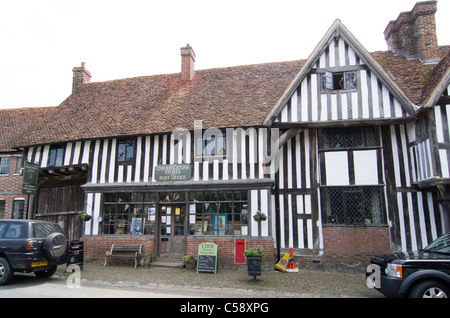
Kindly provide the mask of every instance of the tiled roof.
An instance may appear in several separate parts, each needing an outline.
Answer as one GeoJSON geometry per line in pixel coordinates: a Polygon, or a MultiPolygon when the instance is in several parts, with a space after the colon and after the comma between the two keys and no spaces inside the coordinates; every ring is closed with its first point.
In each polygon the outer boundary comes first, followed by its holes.
{"type": "Polygon", "coordinates": [[[421,99],[419,105],[423,105],[427,102],[434,90],[439,84],[445,75],[450,69],[450,48],[447,53],[433,69],[422,91],[421,99]]]}
{"type": "MultiPolygon", "coordinates": [[[[408,59],[401,55],[396,55],[390,51],[379,51],[371,53],[372,57],[379,63],[410,100],[416,105],[422,105],[423,99],[423,91],[433,69],[437,67],[437,65],[425,65],[418,59],[408,59]]],[[[450,50],[450,46],[441,46],[439,53],[442,59],[450,50]]]]}
{"type": "MultiPolygon", "coordinates": [[[[84,139],[169,132],[177,128],[193,129],[194,120],[202,120],[203,129],[214,127],[241,127],[262,125],[265,119],[304,64],[305,60],[197,70],[191,81],[182,81],[179,73],[138,77],[101,82],[84,83],[58,107],[29,108],[0,110],[0,151],[10,151],[13,147],[84,139]]],[[[390,77],[414,104],[419,105],[428,98],[449,66],[450,45],[441,48],[443,59],[438,65],[424,65],[418,60],[410,60],[389,51],[371,53],[372,57],[377,61],[390,77]]]]}
{"type": "Polygon", "coordinates": [[[266,115],[271,109],[302,65],[303,61],[284,62],[201,70],[196,71],[193,80],[185,82],[181,80],[180,73],[139,77],[102,82],[87,83],[82,85],[58,107],[54,117],[51,121],[45,121],[49,130],[44,134],[34,135],[27,141],[35,144],[72,140],[113,136],[147,134],[172,131],[177,128],[193,129],[194,120],[203,120],[203,128],[220,127],[235,127],[261,125],[266,115]]]}
{"type": "Polygon", "coordinates": [[[49,131],[46,126],[42,124],[43,119],[53,118],[53,114],[57,108],[55,107],[38,107],[34,108],[5,109],[0,110],[0,152],[9,152],[14,151],[14,147],[22,146],[29,144],[35,135],[46,135],[49,131]]]}

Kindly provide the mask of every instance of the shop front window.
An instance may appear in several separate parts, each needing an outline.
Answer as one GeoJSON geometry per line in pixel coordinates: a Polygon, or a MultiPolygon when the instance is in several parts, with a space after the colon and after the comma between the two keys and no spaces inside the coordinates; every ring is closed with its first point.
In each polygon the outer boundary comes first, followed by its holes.
{"type": "Polygon", "coordinates": [[[212,235],[215,236],[230,236],[228,235],[244,236],[248,235],[248,226],[247,191],[208,191],[206,192],[191,192],[189,196],[189,234],[196,236],[212,235]]]}
{"type": "Polygon", "coordinates": [[[156,206],[157,198],[155,193],[116,193],[112,194],[105,194],[104,199],[104,212],[102,222],[102,234],[119,235],[151,235],[155,233],[156,229],[156,206]]]}
{"type": "MultiPolygon", "coordinates": [[[[184,222],[185,218],[180,218],[180,228],[184,228],[185,223],[188,227],[187,235],[200,236],[249,236],[248,223],[248,191],[202,191],[197,192],[127,193],[113,193],[104,195],[104,208],[101,223],[102,235],[154,235],[160,226],[160,231],[166,231],[167,225],[177,221],[177,215],[186,215],[188,221],[184,222]],[[168,222],[169,209],[175,214],[175,219],[168,222]],[[188,203],[188,212],[181,213],[184,209],[188,203]],[[161,214],[160,220],[158,221],[159,214],[161,214]],[[176,213],[179,208],[180,213],[176,213]]],[[[172,230],[178,231],[175,225],[172,230]]]]}

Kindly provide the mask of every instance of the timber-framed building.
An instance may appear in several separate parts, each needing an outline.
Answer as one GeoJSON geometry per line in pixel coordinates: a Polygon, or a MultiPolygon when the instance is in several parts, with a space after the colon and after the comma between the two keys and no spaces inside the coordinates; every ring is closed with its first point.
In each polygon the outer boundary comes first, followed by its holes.
{"type": "MultiPolygon", "coordinates": [[[[302,60],[200,70],[194,68],[196,56],[190,45],[181,48],[182,71],[178,73],[147,76],[91,83],[91,75],[84,64],[73,69],[73,93],[57,107],[0,111],[2,158],[22,155],[22,162],[38,163],[40,170],[36,194],[22,197],[26,203],[22,217],[52,220],[63,224],[72,237],[84,239],[86,256],[101,258],[113,243],[144,244],[144,251],[159,257],[179,258],[187,254],[196,255],[199,244],[210,241],[219,245],[219,265],[232,265],[246,262],[241,253],[247,248],[262,246],[271,262],[292,247],[299,264],[327,263],[364,264],[371,255],[391,251],[416,251],[450,229],[450,96],[450,46],[438,46],[435,23],[436,1],[417,2],[411,11],[401,13],[396,21],[390,21],[384,33],[390,50],[369,53],[339,19],[334,22],[308,58],[302,60]],[[77,214],[81,211],[92,217],[78,231],[77,214]],[[268,220],[257,222],[254,217],[257,211],[264,213],[268,220]],[[19,134],[6,130],[13,123],[19,123],[19,134]]],[[[7,200],[4,190],[0,188],[0,202],[7,200]]]]}

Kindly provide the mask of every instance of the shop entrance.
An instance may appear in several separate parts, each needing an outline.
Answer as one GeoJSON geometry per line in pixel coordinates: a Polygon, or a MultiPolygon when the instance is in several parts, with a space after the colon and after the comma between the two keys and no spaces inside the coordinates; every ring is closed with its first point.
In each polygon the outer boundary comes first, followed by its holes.
{"type": "Polygon", "coordinates": [[[159,241],[158,256],[164,258],[180,258],[184,256],[186,247],[185,240],[186,235],[185,226],[185,204],[174,204],[160,203],[159,208],[159,222],[160,226],[159,231],[159,241]]]}

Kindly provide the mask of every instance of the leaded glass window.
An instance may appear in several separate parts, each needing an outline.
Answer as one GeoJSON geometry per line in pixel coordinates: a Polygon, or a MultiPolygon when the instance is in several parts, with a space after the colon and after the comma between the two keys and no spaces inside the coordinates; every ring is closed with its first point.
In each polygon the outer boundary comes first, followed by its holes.
{"type": "Polygon", "coordinates": [[[322,189],[322,194],[324,197],[324,207],[327,212],[327,218],[326,223],[331,224],[362,225],[374,225],[385,224],[386,220],[382,193],[382,187],[332,187],[322,189]]]}
{"type": "Polygon", "coordinates": [[[357,87],[357,75],[356,71],[353,71],[349,72],[345,72],[345,89],[349,90],[358,88],[357,87]]]}
{"type": "Polygon", "coordinates": [[[357,89],[357,71],[337,72],[333,72],[325,71],[325,73],[321,74],[320,79],[320,88],[322,92],[327,92],[343,90],[350,90],[357,89]]]}

